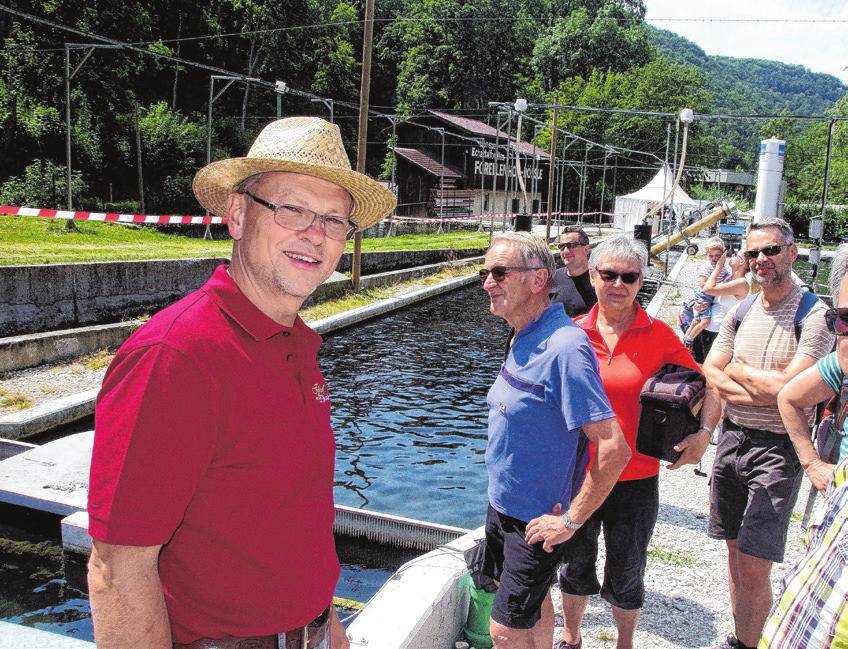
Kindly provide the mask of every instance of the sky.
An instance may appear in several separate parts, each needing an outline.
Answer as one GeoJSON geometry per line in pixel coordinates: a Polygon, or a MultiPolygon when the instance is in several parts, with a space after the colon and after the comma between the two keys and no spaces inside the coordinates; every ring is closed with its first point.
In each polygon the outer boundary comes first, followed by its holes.
{"type": "Polygon", "coordinates": [[[713,0],[697,3],[686,0],[644,0],[647,11],[647,22],[659,28],[674,32],[697,44],[709,55],[718,55],[742,58],[756,58],[803,65],[814,72],[828,73],[848,83],[848,0],[713,0]]]}

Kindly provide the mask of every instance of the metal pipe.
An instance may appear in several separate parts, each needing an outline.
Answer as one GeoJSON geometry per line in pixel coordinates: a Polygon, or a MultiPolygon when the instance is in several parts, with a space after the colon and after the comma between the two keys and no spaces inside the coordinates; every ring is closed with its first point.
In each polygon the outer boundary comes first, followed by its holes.
{"type": "Polygon", "coordinates": [[[719,221],[721,218],[728,217],[736,210],[735,203],[722,202],[714,211],[701,219],[685,228],[682,233],[678,232],[664,240],[651,247],[650,254],[655,256],[684,240],[684,236],[689,237],[693,236],[703,229],[709,227],[719,221]]]}

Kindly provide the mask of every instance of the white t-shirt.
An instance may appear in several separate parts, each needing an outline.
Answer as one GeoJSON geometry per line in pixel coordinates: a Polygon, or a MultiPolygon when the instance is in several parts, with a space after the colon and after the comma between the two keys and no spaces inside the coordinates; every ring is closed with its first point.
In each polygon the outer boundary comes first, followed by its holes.
{"type": "Polygon", "coordinates": [[[715,296],[712,307],[711,320],[710,324],[706,327],[706,331],[718,333],[722,322],[728,311],[742,301],[731,295],[724,296],[715,296]]]}

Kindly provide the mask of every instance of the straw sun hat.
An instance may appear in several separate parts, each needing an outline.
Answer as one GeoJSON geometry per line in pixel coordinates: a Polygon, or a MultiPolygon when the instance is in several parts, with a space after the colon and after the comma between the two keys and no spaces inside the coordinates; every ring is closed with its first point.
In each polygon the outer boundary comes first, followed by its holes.
{"type": "Polygon", "coordinates": [[[396,202],[394,194],[382,185],[362,174],[351,170],[350,163],[343,146],[338,126],[316,117],[292,117],[274,121],[267,125],[258,136],[245,157],[216,161],[201,169],[194,178],[193,187],[195,195],[202,206],[217,216],[226,216],[226,204],[228,196],[240,182],[252,175],[267,172],[293,172],[325,179],[346,189],[353,196],[353,206],[350,219],[362,229],[378,223],[394,209],[396,202]]]}

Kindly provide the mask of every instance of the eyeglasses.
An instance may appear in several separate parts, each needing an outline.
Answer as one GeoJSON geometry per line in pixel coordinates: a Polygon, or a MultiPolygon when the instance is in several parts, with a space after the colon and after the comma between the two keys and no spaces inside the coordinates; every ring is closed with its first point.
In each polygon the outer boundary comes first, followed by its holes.
{"type": "Polygon", "coordinates": [[[634,284],[641,276],[641,272],[629,272],[621,273],[609,270],[604,270],[596,268],[595,270],[606,283],[614,283],[619,278],[621,278],[622,282],[626,284],[634,284]]]}
{"type": "Polygon", "coordinates": [[[826,311],[824,317],[829,331],[837,336],[844,336],[848,335],[848,308],[834,308],[826,311]]]}
{"type": "Polygon", "coordinates": [[[570,250],[574,248],[584,246],[589,244],[585,244],[577,242],[566,242],[564,243],[559,243],[557,247],[561,251],[568,249],[570,250]]]}
{"type": "Polygon", "coordinates": [[[773,257],[780,253],[781,248],[790,245],[788,244],[782,244],[778,245],[768,246],[761,249],[750,249],[743,252],[746,259],[751,260],[756,259],[761,253],[768,257],[773,257]]]}
{"type": "Polygon", "coordinates": [[[257,197],[249,192],[245,192],[254,202],[272,211],[274,220],[278,226],[291,230],[300,232],[308,229],[319,219],[324,233],[328,238],[339,241],[344,241],[352,237],[358,229],[357,225],[346,218],[330,215],[321,215],[304,207],[286,204],[275,205],[257,197]]]}
{"type": "Polygon", "coordinates": [[[479,275],[481,282],[485,283],[490,274],[494,280],[499,283],[505,280],[508,272],[513,271],[531,271],[543,269],[541,267],[526,267],[504,266],[495,266],[490,269],[482,269],[479,271],[479,275]]]}

